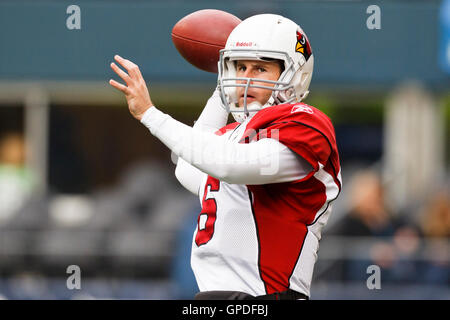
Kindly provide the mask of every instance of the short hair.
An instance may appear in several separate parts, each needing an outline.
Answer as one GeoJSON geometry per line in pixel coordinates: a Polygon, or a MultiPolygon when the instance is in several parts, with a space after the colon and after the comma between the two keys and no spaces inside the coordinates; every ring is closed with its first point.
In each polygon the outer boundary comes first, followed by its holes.
{"type": "MultiPolygon", "coordinates": [[[[279,59],[271,58],[266,58],[264,57],[260,59],[265,62],[277,62],[280,68],[280,75],[284,72],[285,68],[284,61],[279,59]]],[[[239,60],[236,60],[235,62],[234,60],[235,67],[237,66],[237,62],[239,60]]]]}

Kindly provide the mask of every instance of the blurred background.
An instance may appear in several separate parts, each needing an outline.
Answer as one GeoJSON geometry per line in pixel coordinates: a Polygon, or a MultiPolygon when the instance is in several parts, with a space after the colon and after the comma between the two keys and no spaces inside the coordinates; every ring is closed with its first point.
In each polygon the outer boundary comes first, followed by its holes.
{"type": "Polygon", "coordinates": [[[342,167],[343,189],[323,234],[311,290],[311,299],[450,299],[450,1],[229,1],[205,0],[105,1],[34,1],[0,1],[0,299],[191,299],[197,290],[189,262],[192,237],[200,207],[198,199],[180,186],[174,175],[175,165],[169,150],[129,115],[124,97],[107,84],[114,75],[109,65],[116,53],[137,63],[149,84],[152,99],[160,109],[186,124],[193,124],[216,86],[216,75],[195,69],[180,56],[171,41],[171,29],[178,20],[196,10],[211,8],[225,10],[243,19],[258,13],[279,13],[299,23],[308,35],[315,55],[315,65],[310,95],[305,102],[323,110],[332,120],[335,126],[342,167]],[[69,290],[66,285],[69,265],[78,265],[81,271],[81,289],[69,290]],[[367,285],[369,265],[380,266],[381,289],[369,290],[367,285]],[[380,10],[367,9],[376,4],[380,10]]]}

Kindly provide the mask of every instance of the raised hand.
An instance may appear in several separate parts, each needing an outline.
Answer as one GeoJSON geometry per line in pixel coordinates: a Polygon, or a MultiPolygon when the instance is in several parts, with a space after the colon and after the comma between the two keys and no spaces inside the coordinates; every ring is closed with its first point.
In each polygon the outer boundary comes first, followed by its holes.
{"type": "Polygon", "coordinates": [[[146,110],[153,106],[147,86],[138,66],[129,60],[123,58],[116,54],[114,58],[127,72],[124,71],[113,62],[110,65],[114,72],[115,72],[119,75],[121,79],[125,81],[126,85],[120,83],[112,79],[109,82],[110,85],[125,94],[130,112],[136,119],[141,120],[142,117],[146,110]]]}

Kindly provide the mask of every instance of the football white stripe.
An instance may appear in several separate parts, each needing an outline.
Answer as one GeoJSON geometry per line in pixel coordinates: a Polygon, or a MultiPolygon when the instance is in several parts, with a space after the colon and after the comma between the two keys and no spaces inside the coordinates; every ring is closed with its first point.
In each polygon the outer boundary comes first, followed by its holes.
{"type": "MultiPolygon", "coordinates": [[[[319,169],[314,175],[314,177],[323,183],[326,189],[326,200],[321,208],[317,211],[315,215],[312,224],[308,225],[308,229],[314,233],[320,241],[321,236],[320,233],[323,226],[329,218],[325,219],[324,218],[329,216],[329,213],[325,214],[325,212],[329,210],[331,205],[330,202],[337,198],[339,191],[339,186],[335,182],[333,177],[323,169],[324,165],[319,162],[319,169]]],[[[340,170],[337,176],[340,182],[340,170]]]]}
{"type": "MultiPolygon", "coordinates": [[[[303,247],[291,277],[289,280],[289,284],[291,289],[305,294],[309,296],[310,294],[310,287],[315,263],[318,257],[317,253],[319,248],[319,242],[321,238],[321,230],[326,223],[332,211],[331,201],[337,198],[339,191],[339,187],[335,182],[332,176],[323,169],[324,165],[319,162],[319,171],[313,176],[325,185],[326,189],[326,200],[322,207],[316,213],[313,222],[307,226],[308,230],[304,242],[303,247]]],[[[339,170],[338,178],[341,183],[339,170]]]]}

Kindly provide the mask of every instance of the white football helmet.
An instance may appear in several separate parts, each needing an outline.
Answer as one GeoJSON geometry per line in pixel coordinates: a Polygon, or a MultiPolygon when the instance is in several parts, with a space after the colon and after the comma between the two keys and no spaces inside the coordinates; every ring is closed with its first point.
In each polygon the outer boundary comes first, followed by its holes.
{"type": "Polygon", "coordinates": [[[220,51],[220,59],[218,63],[218,84],[222,102],[228,112],[231,112],[236,121],[241,122],[265,107],[283,103],[299,102],[307,96],[313,70],[314,59],[308,38],[299,25],[292,21],[279,15],[271,14],[260,14],[248,18],[241,22],[229,35],[225,48],[220,51]],[[280,60],[284,63],[284,70],[277,81],[264,80],[253,78],[237,78],[235,60],[266,60],[271,60],[275,59],[280,60]],[[256,102],[247,105],[247,92],[249,87],[269,89],[273,91],[271,97],[263,106],[256,102]],[[236,91],[237,87],[245,87],[243,108],[239,108],[236,91]],[[267,83],[274,86],[253,85],[253,81],[267,83]]]}

